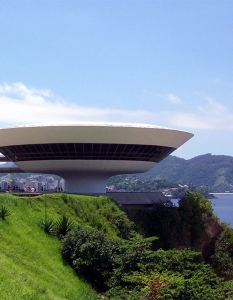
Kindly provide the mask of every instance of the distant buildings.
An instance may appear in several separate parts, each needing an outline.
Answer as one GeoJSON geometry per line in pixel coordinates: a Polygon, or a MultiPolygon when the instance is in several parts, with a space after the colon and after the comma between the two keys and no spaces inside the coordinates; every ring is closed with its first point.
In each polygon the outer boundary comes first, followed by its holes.
{"type": "Polygon", "coordinates": [[[60,192],[65,191],[65,183],[64,179],[58,178],[54,178],[53,176],[49,175],[39,174],[31,175],[27,177],[18,176],[18,177],[12,174],[6,174],[8,175],[0,176],[0,191],[5,191],[9,189],[13,191],[31,191],[32,188],[34,192],[52,191],[50,192],[58,191],[60,192]]]}

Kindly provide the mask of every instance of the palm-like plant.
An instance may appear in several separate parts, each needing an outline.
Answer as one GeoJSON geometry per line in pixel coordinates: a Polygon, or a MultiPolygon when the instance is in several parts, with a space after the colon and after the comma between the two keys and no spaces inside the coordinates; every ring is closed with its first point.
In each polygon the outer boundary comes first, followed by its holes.
{"type": "Polygon", "coordinates": [[[9,209],[3,205],[0,207],[0,217],[2,220],[6,220],[6,217],[10,215],[11,213],[9,209]]]}
{"type": "Polygon", "coordinates": [[[63,215],[56,223],[56,228],[57,236],[60,238],[64,237],[68,231],[69,232],[74,226],[74,222],[67,217],[68,216],[63,215]]]}
{"type": "Polygon", "coordinates": [[[43,230],[46,234],[51,235],[55,235],[56,233],[56,224],[52,219],[46,218],[43,220],[42,218],[39,222],[39,225],[43,230]]]}

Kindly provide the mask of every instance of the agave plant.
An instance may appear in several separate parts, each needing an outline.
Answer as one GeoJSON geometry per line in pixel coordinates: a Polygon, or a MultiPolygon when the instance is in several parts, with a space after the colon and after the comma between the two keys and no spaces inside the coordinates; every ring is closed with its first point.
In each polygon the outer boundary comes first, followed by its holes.
{"type": "Polygon", "coordinates": [[[56,224],[52,219],[46,218],[43,220],[42,218],[39,222],[39,225],[43,230],[46,234],[51,235],[55,235],[56,233],[56,224]]]}
{"type": "Polygon", "coordinates": [[[74,226],[74,222],[67,217],[68,216],[63,215],[56,223],[56,229],[57,235],[60,239],[61,238],[66,235],[66,233],[70,231],[74,226]]]}
{"type": "Polygon", "coordinates": [[[0,217],[2,220],[6,220],[6,217],[10,215],[11,214],[10,210],[6,207],[2,205],[0,208],[0,217]]]}

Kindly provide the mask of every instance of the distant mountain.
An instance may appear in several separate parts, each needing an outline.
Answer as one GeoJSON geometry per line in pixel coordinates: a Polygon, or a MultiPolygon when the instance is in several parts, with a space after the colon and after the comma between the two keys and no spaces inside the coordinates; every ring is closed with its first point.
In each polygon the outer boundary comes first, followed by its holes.
{"type": "Polygon", "coordinates": [[[208,186],[211,192],[218,192],[233,191],[233,158],[232,156],[204,154],[206,155],[201,155],[188,160],[183,159],[175,156],[169,156],[152,169],[144,174],[137,174],[137,177],[149,179],[165,179],[170,181],[174,183],[186,184],[188,185],[193,184],[198,188],[202,186],[208,186]]]}

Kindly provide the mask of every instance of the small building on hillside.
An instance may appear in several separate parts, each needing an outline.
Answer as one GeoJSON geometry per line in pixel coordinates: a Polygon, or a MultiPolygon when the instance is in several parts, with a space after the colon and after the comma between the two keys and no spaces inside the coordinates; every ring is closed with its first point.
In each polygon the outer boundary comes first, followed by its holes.
{"type": "Polygon", "coordinates": [[[111,198],[124,208],[133,209],[149,209],[153,207],[154,205],[159,203],[163,204],[169,202],[168,198],[160,192],[130,192],[121,193],[119,192],[111,192],[106,194],[107,196],[111,198]]]}

